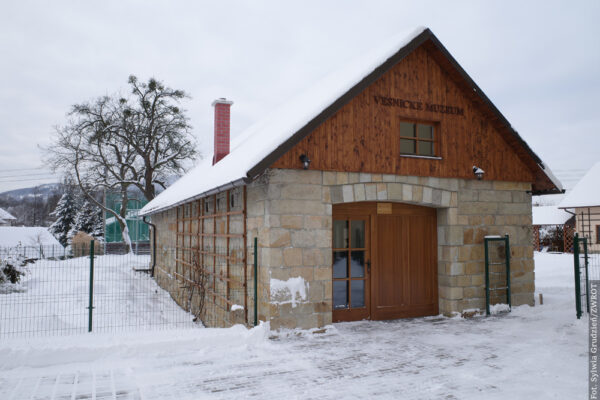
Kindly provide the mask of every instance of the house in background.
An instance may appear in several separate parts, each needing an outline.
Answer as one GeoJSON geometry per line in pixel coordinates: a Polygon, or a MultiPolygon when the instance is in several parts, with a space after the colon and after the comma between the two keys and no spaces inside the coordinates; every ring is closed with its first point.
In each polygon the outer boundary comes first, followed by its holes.
{"type": "Polygon", "coordinates": [[[551,251],[562,252],[572,252],[573,241],[573,237],[575,230],[575,217],[566,211],[555,206],[533,206],[532,212],[534,247],[535,251],[541,251],[544,249],[551,251]]]}
{"type": "MultiPolygon", "coordinates": [[[[139,248],[148,248],[149,244],[149,229],[147,224],[143,222],[142,217],[138,214],[140,209],[147,204],[147,200],[137,191],[130,194],[126,216],[127,224],[131,241],[135,250],[139,248]]],[[[123,245],[122,233],[119,224],[114,216],[108,212],[104,212],[104,237],[108,251],[119,250],[123,245]]],[[[119,193],[105,193],[105,205],[109,208],[117,212],[121,210],[121,198],[119,193]]]]}
{"type": "Polygon", "coordinates": [[[600,162],[596,162],[576,185],[573,189],[569,191],[558,207],[576,215],[576,230],[580,237],[584,237],[588,238],[588,250],[595,252],[600,252],[600,162]]]}
{"type": "Polygon", "coordinates": [[[0,209],[0,227],[3,226],[14,226],[16,223],[16,218],[5,210],[1,208],[0,209]]]}
{"type": "Polygon", "coordinates": [[[230,143],[230,101],[220,98],[213,103],[215,114],[215,157],[200,164],[141,209],[141,214],[151,216],[156,242],[156,280],[184,307],[198,313],[208,327],[254,322],[251,309],[256,305],[259,319],[270,322],[272,329],[321,327],[332,322],[368,319],[377,320],[459,313],[465,310],[485,309],[484,258],[483,238],[488,235],[510,235],[512,305],[534,304],[534,273],[531,195],[562,192],[561,184],[429,29],[419,29],[408,36],[377,44],[373,53],[364,55],[273,112],[272,116],[243,132],[230,143]],[[257,238],[257,287],[253,287],[253,238],[257,238]]]}
{"type": "Polygon", "coordinates": [[[14,227],[0,226],[0,254],[19,254],[23,256],[32,258],[57,257],[65,255],[66,250],[50,232],[44,227],[14,227]]]}

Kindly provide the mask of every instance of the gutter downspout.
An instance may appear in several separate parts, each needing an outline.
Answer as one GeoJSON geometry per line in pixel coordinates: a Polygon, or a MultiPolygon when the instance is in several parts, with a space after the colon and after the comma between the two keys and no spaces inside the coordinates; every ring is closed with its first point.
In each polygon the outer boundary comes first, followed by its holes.
{"type": "Polygon", "coordinates": [[[144,215],[142,219],[144,223],[152,227],[152,249],[153,253],[152,256],[151,277],[154,277],[156,261],[156,225],[146,220],[147,217],[144,215]]]}

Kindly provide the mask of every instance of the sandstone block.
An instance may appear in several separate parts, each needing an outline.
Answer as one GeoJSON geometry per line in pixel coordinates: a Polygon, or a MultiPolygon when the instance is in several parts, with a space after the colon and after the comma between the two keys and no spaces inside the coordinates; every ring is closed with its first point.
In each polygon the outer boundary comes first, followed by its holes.
{"type": "Polygon", "coordinates": [[[346,172],[337,172],[336,175],[336,184],[339,185],[347,184],[349,180],[348,179],[348,173],[346,172]]]}
{"type": "Polygon", "coordinates": [[[304,249],[302,252],[302,265],[311,266],[321,265],[325,265],[325,260],[322,253],[321,249],[304,249]]]}
{"type": "Polygon", "coordinates": [[[307,229],[315,229],[330,228],[332,223],[330,216],[311,216],[309,215],[304,217],[304,227],[307,229]]]}
{"type": "Polygon", "coordinates": [[[511,202],[512,200],[511,192],[509,191],[487,190],[483,190],[479,192],[479,201],[488,202],[511,202]]]}
{"type": "Polygon", "coordinates": [[[281,189],[281,198],[286,199],[311,200],[321,200],[322,196],[321,187],[320,185],[307,185],[295,184],[291,183],[288,185],[284,185],[281,189]]]}
{"type": "Polygon", "coordinates": [[[325,206],[321,201],[309,200],[273,200],[269,202],[269,210],[271,214],[304,215],[324,215],[326,211],[325,206]]]}
{"type": "Polygon", "coordinates": [[[440,287],[440,296],[447,300],[458,300],[463,298],[463,288],[461,287],[440,287]]]}
{"type": "Polygon", "coordinates": [[[498,210],[498,204],[490,202],[472,202],[464,201],[459,204],[459,214],[466,215],[488,215],[495,214],[498,210]]]}
{"type": "Polygon", "coordinates": [[[464,202],[474,202],[478,200],[478,191],[474,190],[463,189],[458,192],[458,195],[459,201],[464,202]]]}
{"type": "Polygon", "coordinates": [[[507,190],[524,191],[531,190],[531,184],[526,182],[513,182],[499,181],[495,181],[494,180],[493,185],[494,190],[507,190]]]}
{"type": "Polygon", "coordinates": [[[447,274],[455,276],[460,275],[464,275],[465,271],[465,264],[463,263],[457,262],[453,262],[449,264],[449,268],[447,268],[447,274]]]}
{"type": "Polygon", "coordinates": [[[396,182],[396,177],[395,175],[387,174],[383,174],[382,176],[382,180],[383,182],[387,182],[391,183],[392,182],[396,182]]]}
{"type": "Polygon", "coordinates": [[[448,226],[446,229],[446,244],[453,245],[462,245],[463,243],[463,228],[460,226],[448,226]]]}
{"type": "Polygon", "coordinates": [[[332,171],[324,171],[323,174],[323,185],[336,185],[337,182],[336,181],[337,173],[332,171]]]}
{"type": "Polygon", "coordinates": [[[287,248],[283,250],[283,257],[284,265],[289,267],[290,266],[302,266],[302,249],[298,248],[287,248]]]}
{"type": "Polygon", "coordinates": [[[291,229],[302,229],[304,226],[303,216],[294,215],[281,215],[280,218],[280,223],[282,228],[291,229]]]}
{"type": "Polygon", "coordinates": [[[359,182],[364,183],[371,182],[372,180],[372,175],[369,173],[360,173],[359,176],[359,182]]]}
{"type": "Polygon", "coordinates": [[[330,201],[335,204],[344,202],[343,201],[343,197],[342,186],[334,186],[330,187],[330,201]]]}
{"type": "Polygon", "coordinates": [[[286,247],[291,245],[291,236],[289,231],[284,229],[278,228],[273,228],[268,231],[268,238],[267,247],[286,247]]]}
{"type": "Polygon", "coordinates": [[[377,186],[377,200],[388,200],[387,187],[387,185],[385,184],[378,183],[377,186]]]}
{"type": "Polygon", "coordinates": [[[331,280],[332,276],[332,272],[331,267],[315,267],[314,270],[314,276],[315,280],[320,281],[324,281],[331,280]]]}
{"type": "MultiPolygon", "coordinates": [[[[388,199],[391,200],[402,200],[403,198],[403,188],[402,184],[394,183],[388,183],[387,186],[387,191],[388,199]]],[[[412,187],[411,190],[411,199],[412,197],[412,187]]]]}
{"type": "Polygon", "coordinates": [[[365,196],[367,201],[373,201],[377,200],[377,184],[373,183],[368,183],[370,184],[365,184],[365,196]]]}
{"type": "Polygon", "coordinates": [[[417,186],[413,186],[412,193],[412,201],[417,202],[426,202],[424,198],[425,194],[424,192],[428,190],[426,189],[432,190],[429,188],[418,185],[417,186]]]}
{"type": "Polygon", "coordinates": [[[354,186],[353,184],[354,193],[354,197],[355,201],[365,201],[366,199],[365,192],[365,188],[364,184],[355,184],[354,186]]]}
{"type": "Polygon", "coordinates": [[[291,246],[298,248],[307,248],[315,246],[315,237],[311,231],[307,230],[299,230],[291,232],[291,246]]]}
{"type": "Polygon", "coordinates": [[[441,192],[441,198],[440,205],[443,207],[448,207],[450,206],[451,196],[452,192],[448,191],[445,190],[441,192]]]}
{"type": "Polygon", "coordinates": [[[523,203],[499,203],[498,213],[504,214],[531,215],[532,211],[531,208],[531,204],[523,203]]]}
{"type": "MultiPolygon", "coordinates": [[[[412,198],[413,186],[408,184],[404,184],[402,187],[402,197],[400,200],[408,201],[412,201],[412,198]]],[[[388,189],[388,194],[389,192],[389,187],[388,189]]]]}
{"type": "Polygon", "coordinates": [[[342,190],[343,201],[346,202],[354,202],[354,195],[353,186],[351,185],[343,185],[342,190]]]}
{"type": "Polygon", "coordinates": [[[315,170],[303,170],[281,169],[271,169],[269,172],[269,184],[278,183],[312,184],[319,185],[322,183],[322,175],[321,171],[315,170]]]}
{"type": "Polygon", "coordinates": [[[431,198],[431,202],[433,205],[438,207],[442,205],[442,191],[438,189],[433,189],[432,195],[431,198]]]}

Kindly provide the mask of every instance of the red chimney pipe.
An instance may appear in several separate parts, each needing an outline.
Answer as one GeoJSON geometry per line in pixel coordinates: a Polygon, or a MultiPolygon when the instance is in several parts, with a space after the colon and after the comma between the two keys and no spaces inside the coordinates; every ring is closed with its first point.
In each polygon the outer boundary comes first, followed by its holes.
{"type": "Polygon", "coordinates": [[[220,98],[212,102],[212,106],[214,107],[214,148],[213,165],[229,154],[230,148],[230,108],[233,102],[229,101],[224,98],[220,98]]]}

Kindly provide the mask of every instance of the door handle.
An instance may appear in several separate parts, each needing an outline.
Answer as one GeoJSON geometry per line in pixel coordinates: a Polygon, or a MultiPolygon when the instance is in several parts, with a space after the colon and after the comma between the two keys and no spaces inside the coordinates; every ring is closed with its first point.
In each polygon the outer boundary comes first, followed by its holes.
{"type": "Polygon", "coordinates": [[[367,265],[367,273],[369,273],[370,275],[371,269],[371,263],[369,259],[366,263],[367,265]]]}

